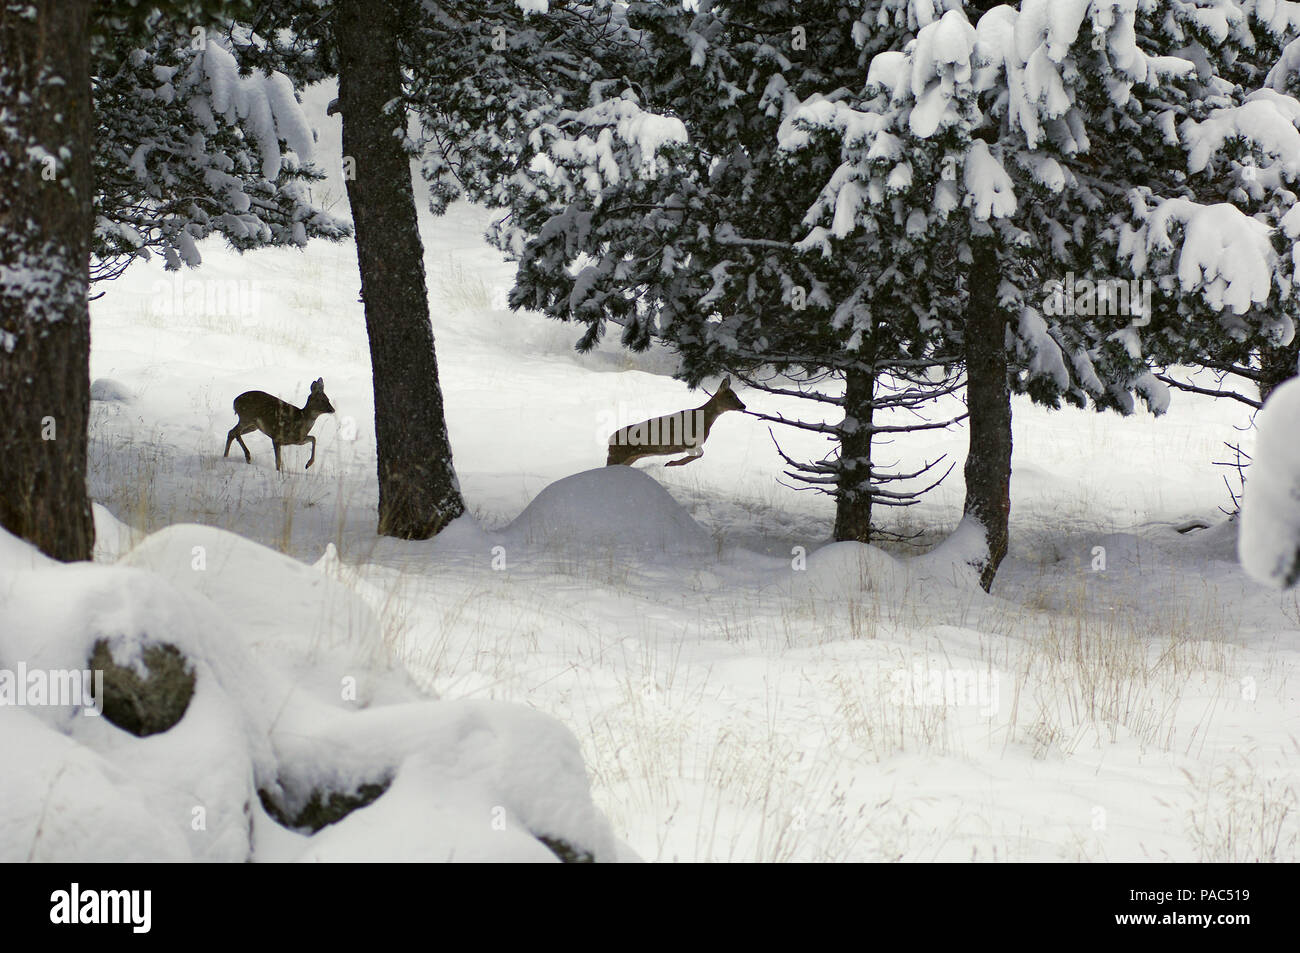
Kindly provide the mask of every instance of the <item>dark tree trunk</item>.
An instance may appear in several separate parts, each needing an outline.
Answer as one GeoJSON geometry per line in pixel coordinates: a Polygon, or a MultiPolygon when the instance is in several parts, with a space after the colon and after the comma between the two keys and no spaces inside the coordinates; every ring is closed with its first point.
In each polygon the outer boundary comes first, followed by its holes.
{"type": "Polygon", "coordinates": [[[1006,343],[1007,318],[997,301],[999,278],[997,251],[990,238],[972,242],[973,259],[968,286],[968,296],[964,327],[969,421],[969,450],[964,469],[966,486],[964,517],[981,525],[987,544],[987,558],[978,566],[981,586],[988,591],[1008,547],[1012,442],[1011,412],[1006,343]]]}
{"type": "Polygon", "coordinates": [[[344,153],[355,160],[355,176],[346,182],[352,212],[372,364],[378,461],[379,534],[411,539],[429,538],[465,511],[453,466],[439,382],[408,155],[402,144],[406,127],[398,44],[398,20],[393,0],[338,0],[335,26],[344,153]]]}
{"type": "Polygon", "coordinates": [[[840,438],[840,470],[836,496],[836,514],[834,537],[836,541],[854,540],[865,543],[870,542],[872,506],[871,463],[875,376],[864,370],[847,370],[844,404],[845,419],[840,438]]]}
{"type": "Polygon", "coordinates": [[[1262,405],[1278,386],[1297,375],[1297,362],[1300,358],[1300,332],[1289,346],[1278,348],[1263,348],[1260,353],[1261,375],[1259,383],[1260,400],[1262,405]]]}
{"type": "Polygon", "coordinates": [[[0,525],[59,561],[90,560],[95,532],[86,484],[89,405],[89,245],[92,228],[92,102],[89,67],[89,0],[27,0],[19,4],[0,4],[0,525]]]}

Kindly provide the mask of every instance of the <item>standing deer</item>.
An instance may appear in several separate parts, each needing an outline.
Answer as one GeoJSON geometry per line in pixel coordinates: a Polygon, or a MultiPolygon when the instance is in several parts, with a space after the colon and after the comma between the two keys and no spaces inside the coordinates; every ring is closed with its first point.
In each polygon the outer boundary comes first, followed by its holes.
{"type": "Polygon", "coordinates": [[[325,393],[322,377],[311,384],[309,396],[304,408],[298,408],[267,393],[259,391],[248,391],[235,398],[233,407],[238,416],[238,422],[229,432],[223,456],[228,456],[231,443],[237,441],[245,454],[247,462],[251,464],[251,454],[241,437],[258,429],[272,439],[277,470],[281,470],[281,445],[312,444],[311,456],[304,468],[310,468],[315,459],[316,439],[308,433],[321,414],[336,412],[325,393]]]}
{"type": "Polygon", "coordinates": [[[729,377],[723,380],[716,393],[702,406],[651,419],[620,429],[610,436],[607,465],[629,465],[643,457],[684,453],[685,457],[666,463],[665,466],[681,466],[698,459],[703,455],[703,444],[707,439],[712,425],[721,414],[731,410],[744,411],[747,407],[732,390],[729,377]]]}

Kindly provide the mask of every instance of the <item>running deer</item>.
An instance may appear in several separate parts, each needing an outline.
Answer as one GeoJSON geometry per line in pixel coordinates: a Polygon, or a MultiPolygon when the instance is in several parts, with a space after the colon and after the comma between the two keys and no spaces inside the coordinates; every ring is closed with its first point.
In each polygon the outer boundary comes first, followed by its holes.
{"type": "Polygon", "coordinates": [[[703,455],[703,446],[713,424],[721,414],[731,410],[744,411],[747,407],[732,390],[729,377],[723,380],[716,393],[702,406],[651,419],[620,429],[610,436],[607,465],[629,465],[643,457],[684,453],[685,457],[669,462],[665,466],[681,466],[698,459],[703,455]]]}
{"type": "Polygon", "coordinates": [[[322,377],[311,384],[309,396],[304,408],[298,408],[267,393],[259,391],[248,391],[235,398],[233,407],[238,416],[238,423],[229,431],[224,456],[228,456],[231,444],[237,441],[245,454],[247,462],[251,464],[251,455],[241,436],[257,429],[271,438],[275,455],[276,469],[281,470],[281,446],[311,444],[311,456],[304,468],[310,468],[315,459],[316,439],[308,433],[321,414],[336,412],[325,393],[322,377]]]}

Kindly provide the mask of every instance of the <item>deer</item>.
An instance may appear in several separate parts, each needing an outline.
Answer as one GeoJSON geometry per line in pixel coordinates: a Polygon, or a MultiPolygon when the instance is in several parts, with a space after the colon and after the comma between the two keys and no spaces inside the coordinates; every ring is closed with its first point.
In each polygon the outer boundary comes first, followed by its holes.
{"type": "Polygon", "coordinates": [[[304,407],[299,408],[262,391],[249,391],[241,394],[233,400],[233,407],[238,417],[236,425],[229,431],[223,457],[228,457],[232,442],[238,442],[245,454],[246,462],[251,464],[251,453],[242,439],[242,435],[258,430],[270,437],[273,445],[277,472],[281,469],[281,446],[311,444],[311,456],[304,469],[310,468],[315,459],[316,439],[309,432],[319,415],[336,412],[324,391],[323,377],[311,383],[309,396],[304,407]]]}
{"type": "Polygon", "coordinates": [[[607,466],[629,465],[644,457],[685,453],[684,457],[668,462],[664,466],[682,466],[703,457],[703,446],[714,423],[720,415],[728,411],[746,411],[746,406],[732,390],[729,376],[723,380],[715,394],[702,406],[651,419],[620,429],[610,436],[607,466]]]}

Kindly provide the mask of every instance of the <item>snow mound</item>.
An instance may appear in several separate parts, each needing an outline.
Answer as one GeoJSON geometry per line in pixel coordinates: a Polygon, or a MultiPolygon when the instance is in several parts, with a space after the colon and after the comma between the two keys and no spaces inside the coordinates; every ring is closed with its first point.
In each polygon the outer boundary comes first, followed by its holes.
{"type": "Polygon", "coordinates": [[[175,589],[150,572],[82,563],[0,573],[0,670],[24,676],[30,688],[44,680],[51,687],[42,698],[10,696],[0,713],[0,860],[74,861],[183,860],[243,861],[250,858],[246,805],[257,798],[254,778],[274,778],[277,773],[268,730],[274,716],[267,678],[244,652],[239,640],[207,600],[175,589]],[[117,665],[138,665],[146,646],[166,642],[179,648],[195,675],[194,690],[183,718],[168,731],[139,738],[90,713],[84,694],[52,691],[56,674],[85,672],[95,642],[105,640],[117,665]]]}
{"type": "Polygon", "coordinates": [[[1275,390],[1259,415],[1259,434],[1242,508],[1239,550],[1243,567],[1255,580],[1274,586],[1289,587],[1300,583],[1300,445],[1296,440],[1297,423],[1300,419],[1300,380],[1292,380],[1275,390]]]}
{"type": "Polygon", "coordinates": [[[136,400],[136,394],[127,386],[115,380],[107,378],[97,378],[90,384],[90,400],[109,402],[130,402],[136,400]]]}
{"type": "Polygon", "coordinates": [[[8,570],[49,568],[58,565],[56,561],[44,555],[34,546],[0,529],[0,572],[8,570]]]}
{"type": "Polygon", "coordinates": [[[877,547],[853,541],[830,543],[808,556],[806,573],[796,574],[796,580],[801,579],[803,586],[823,595],[842,595],[866,590],[884,593],[900,593],[909,585],[910,575],[905,565],[877,547]]]}
{"type": "Polygon", "coordinates": [[[384,640],[381,624],[368,603],[349,587],[310,566],[230,532],[194,524],[178,524],[149,536],[120,560],[121,564],[149,569],[176,586],[191,589],[208,597],[236,626],[253,655],[274,665],[297,686],[327,704],[362,708],[377,701],[389,703],[417,700],[423,696],[402,667],[394,666],[384,640]]]}
{"type": "Polygon", "coordinates": [[[988,557],[988,547],[984,529],[977,521],[970,517],[963,517],[953,532],[929,552],[912,559],[906,564],[916,578],[975,592],[980,591],[979,568],[988,557]]]}
{"type": "Polygon", "coordinates": [[[702,555],[717,551],[711,535],[650,475],[628,466],[610,466],[579,473],[548,485],[500,535],[508,542],[529,547],[561,548],[579,556],[595,550],[606,556],[612,551],[644,558],[655,554],[702,555]]]}
{"type": "Polygon", "coordinates": [[[829,543],[807,557],[805,571],[794,571],[790,591],[794,594],[810,594],[824,598],[842,598],[866,591],[875,593],[882,599],[894,602],[932,592],[936,586],[980,593],[978,574],[971,564],[986,551],[983,534],[979,527],[964,521],[945,541],[928,553],[908,559],[897,559],[878,547],[854,541],[829,543]]]}
{"type": "Polygon", "coordinates": [[[92,503],[92,509],[95,537],[93,555],[96,562],[113,562],[130,549],[143,534],[118,519],[104,506],[98,503],[92,503]]]}
{"type": "Polygon", "coordinates": [[[612,859],[615,840],[590,802],[582,756],[576,739],[558,724],[523,707],[483,701],[439,702],[435,718],[421,717],[431,706],[396,706],[367,712],[365,717],[337,716],[335,724],[312,740],[303,735],[305,749],[330,746],[324,750],[302,750],[301,756],[334,760],[336,768],[350,769],[359,778],[372,776],[377,764],[373,752],[403,748],[413,753],[402,761],[384,797],[318,833],[300,859],[318,861],[547,861],[555,858],[537,837],[584,830],[582,847],[605,859],[612,859]],[[412,816],[421,818],[419,826],[410,824],[412,816]]]}
{"type": "Polygon", "coordinates": [[[217,529],[179,525],[147,538],[119,565],[57,564],[0,530],[0,816],[0,861],[263,860],[555,860],[547,842],[580,857],[618,861],[622,853],[604,816],[593,804],[578,742],[560,722],[521,706],[486,701],[384,704],[376,691],[370,707],[341,704],[337,685],[326,692],[325,676],[348,669],[361,685],[390,683],[390,669],[368,672],[357,650],[377,643],[382,633],[360,600],[322,572],[217,529]],[[105,641],[115,663],[146,675],[149,646],[174,645],[193,676],[193,694],[179,722],[143,738],[119,728],[80,692],[54,691],[56,674],[85,672],[94,646],[105,641]],[[18,672],[27,686],[37,672],[49,687],[41,696],[15,696],[18,672]],[[340,798],[354,805],[351,813],[335,811],[340,798]]]}

